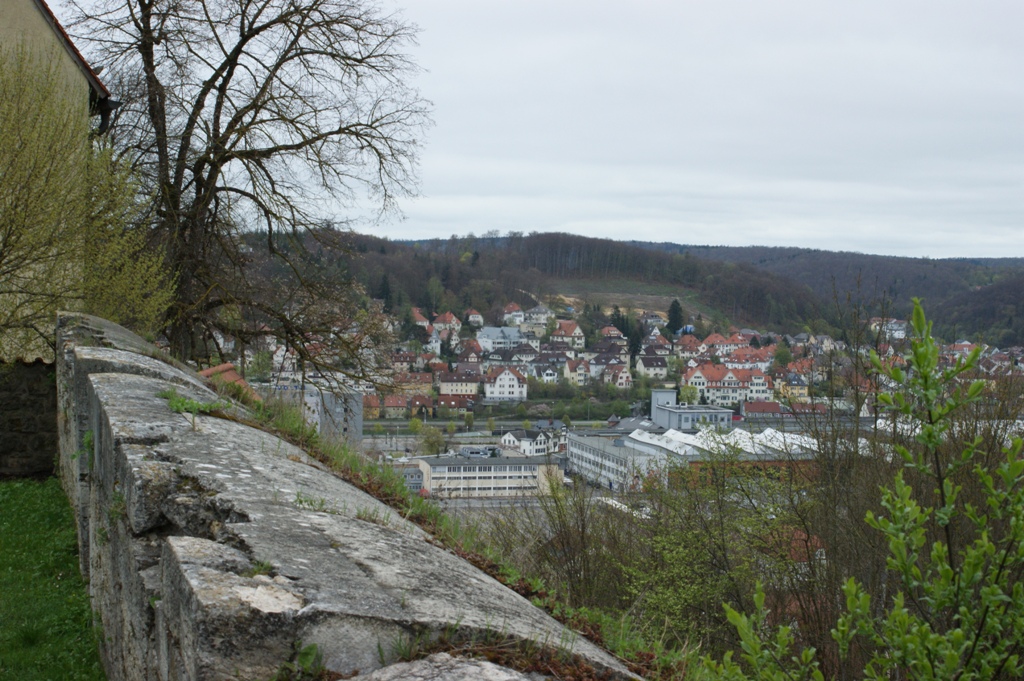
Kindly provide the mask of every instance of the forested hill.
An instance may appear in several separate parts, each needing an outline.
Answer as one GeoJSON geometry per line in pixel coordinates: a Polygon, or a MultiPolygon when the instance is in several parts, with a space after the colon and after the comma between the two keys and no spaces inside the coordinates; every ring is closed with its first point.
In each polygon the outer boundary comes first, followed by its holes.
{"type": "Polygon", "coordinates": [[[1024,270],[1014,275],[1005,276],[992,285],[953,295],[934,307],[930,315],[936,322],[937,332],[947,338],[961,338],[978,339],[1000,347],[1024,345],[1024,270]]]}
{"type": "Polygon", "coordinates": [[[514,234],[498,238],[459,238],[401,243],[359,234],[353,235],[356,257],[346,264],[373,296],[387,299],[394,309],[410,303],[430,311],[452,310],[460,313],[470,306],[487,315],[511,300],[531,304],[537,297],[579,289],[581,282],[620,280],[627,293],[635,282],[660,285],[669,295],[688,298],[717,311],[734,323],[769,328],[796,328],[822,316],[823,302],[805,286],[744,263],[727,263],[685,255],[653,251],[616,241],[551,233],[523,236],[514,234]]]}
{"type": "MultiPolygon", "coordinates": [[[[961,300],[972,299],[971,291],[979,292],[1004,279],[1024,274],[1024,258],[929,259],[885,256],[846,252],[836,252],[788,247],[724,247],[659,243],[629,242],[639,247],[675,255],[686,254],[699,258],[754,266],[761,270],[787,276],[809,287],[822,298],[832,298],[835,291],[843,299],[851,292],[869,302],[886,296],[895,314],[902,315],[909,311],[911,297],[922,297],[929,308],[938,309],[954,298],[961,300]]],[[[997,322],[995,318],[984,320],[978,318],[969,326],[980,331],[997,322]]]]}
{"type": "MultiPolygon", "coordinates": [[[[890,300],[889,314],[904,316],[910,297],[921,296],[942,337],[978,339],[1001,346],[1024,344],[1024,259],[935,260],[902,258],[790,248],[736,248],[624,242],[555,233],[475,237],[399,242],[361,234],[327,233],[307,236],[305,265],[322,272],[348,271],[373,297],[384,300],[389,310],[400,314],[413,305],[432,313],[448,310],[461,314],[473,306],[491,322],[500,318],[501,307],[512,300],[529,307],[552,295],[570,293],[596,304],[638,293],[679,299],[692,315],[701,310],[716,325],[727,323],[789,332],[806,327],[823,329],[834,323],[833,285],[844,303],[847,291],[860,291],[871,315],[881,311],[875,304],[881,292],[890,300]]],[[[290,237],[281,235],[278,250],[291,251],[290,237]]],[[[258,276],[275,278],[281,274],[271,267],[258,276]]]]}

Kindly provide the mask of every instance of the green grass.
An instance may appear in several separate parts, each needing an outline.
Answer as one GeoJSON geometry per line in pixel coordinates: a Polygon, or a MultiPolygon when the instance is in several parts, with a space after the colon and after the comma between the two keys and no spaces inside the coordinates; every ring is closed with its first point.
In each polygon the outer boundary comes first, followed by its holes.
{"type": "Polygon", "coordinates": [[[57,479],[51,478],[42,482],[22,480],[0,482],[0,679],[37,680],[101,680],[105,678],[99,660],[86,586],[78,570],[77,544],[72,511],[57,479]]]}

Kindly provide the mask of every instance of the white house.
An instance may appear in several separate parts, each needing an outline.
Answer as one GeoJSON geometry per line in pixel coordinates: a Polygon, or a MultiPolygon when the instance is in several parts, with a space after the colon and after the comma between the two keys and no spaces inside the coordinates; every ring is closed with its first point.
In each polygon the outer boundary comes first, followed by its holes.
{"type": "Polygon", "coordinates": [[[773,392],[771,380],[759,369],[732,369],[722,364],[705,363],[689,370],[684,374],[683,384],[697,388],[699,396],[703,396],[710,405],[731,405],[735,403],[753,401],[766,401],[772,398],[773,392]]]}
{"type": "Polygon", "coordinates": [[[545,456],[551,451],[550,444],[550,437],[542,431],[518,429],[505,434],[501,440],[502,444],[510,448],[516,449],[525,456],[545,456]]]}
{"type": "Polygon", "coordinates": [[[633,382],[632,376],[628,368],[623,365],[608,365],[603,374],[603,379],[605,383],[610,383],[623,390],[632,388],[633,382]]]}
{"type": "Polygon", "coordinates": [[[636,369],[638,374],[654,379],[663,379],[667,377],[668,366],[665,357],[653,355],[644,355],[637,358],[636,363],[636,369]]]}
{"type": "Polygon", "coordinates": [[[555,317],[555,313],[545,305],[541,304],[525,312],[525,319],[526,323],[534,324],[543,327],[551,319],[555,317]]]}
{"type": "Polygon", "coordinates": [[[549,384],[558,382],[560,374],[557,369],[551,366],[543,366],[537,368],[537,378],[543,382],[549,384]]]}
{"type": "Polygon", "coordinates": [[[486,401],[510,401],[519,402],[527,399],[527,379],[516,369],[509,367],[500,367],[491,370],[484,379],[484,396],[486,401]]]}
{"type": "Polygon", "coordinates": [[[505,306],[503,312],[503,320],[506,325],[515,326],[524,323],[525,319],[525,314],[520,306],[516,303],[512,302],[505,306]]]}
{"type": "Polygon", "coordinates": [[[510,349],[514,348],[524,342],[523,336],[518,328],[512,327],[496,327],[489,326],[481,328],[477,333],[476,339],[482,349],[487,352],[510,349]]]}
{"type": "Polygon", "coordinates": [[[564,342],[574,349],[582,349],[585,344],[585,335],[576,322],[572,320],[558,320],[556,329],[551,333],[551,342],[564,342]]]}
{"type": "Polygon", "coordinates": [[[441,337],[437,330],[438,329],[433,329],[427,342],[424,346],[424,349],[436,355],[440,355],[442,346],[442,342],[441,337]]]}
{"type": "Polygon", "coordinates": [[[433,320],[433,327],[439,331],[444,330],[449,330],[457,334],[461,331],[462,323],[452,312],[448,311],[439,315],[433,320]]]}

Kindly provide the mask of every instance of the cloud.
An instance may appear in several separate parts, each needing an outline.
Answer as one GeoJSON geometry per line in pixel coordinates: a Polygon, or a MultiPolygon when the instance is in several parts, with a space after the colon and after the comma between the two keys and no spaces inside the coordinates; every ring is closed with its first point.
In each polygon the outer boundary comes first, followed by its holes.
{"type": "Polygon", "coordinates": [[[423,198],[405,203],[406,222],[385,227],[390,236],[442,236],[493,229],[562,230],[607,237],[737,244],[766,243],[937,257],[968,255],[1024,255],[1020,227],[1024,222],[1024,83],[1018,75],[1024,52],[1016,27],[1024,24],[1024,5],[1005,1],[975,5],[915,2],[831,4],[793,1],[653,2],[468,2],[417,0],[404,13],[423,28],[415,58],[428,70],[418,85],[436,105],[436,123],[422,157],[423,198]]]}

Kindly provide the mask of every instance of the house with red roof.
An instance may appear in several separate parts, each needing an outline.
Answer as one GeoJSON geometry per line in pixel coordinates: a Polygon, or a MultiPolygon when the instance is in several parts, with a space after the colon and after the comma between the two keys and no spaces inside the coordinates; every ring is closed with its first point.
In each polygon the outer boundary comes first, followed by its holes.
{"type": "Polygon", "coordinates": [[[433,322],[433,327],[440,332],[446,330],[457,334],[461,331],[462,323],[452,312],[448,311],[436,316],[433,322]]]}
{"type": "Polygon", "coordinates": [[[413,395],[409,401],[409,407],[411,416],[423,418],[434,416],[434,400],[430,397],[426,395],[413,395]]]}
{"type": "Polygon", "coordinates": [[[416,353],[410,352],[393,352],[391,358],[392,369],[397,372],[412,371],[416,369],[417,357],[416,353]]]}
{"type": "Polygon", "coordinates": [[[454,373],[445,371],[437,374],[438,388],[438,395],[443,396],[461,395],[464,396],[476,396],[479,392],[481,377],[478,373],[464,372],[454,373]]]}
{"type": "Polygon", "coordinates": [[[251,400],[255,402],[262,402],[263,400],[245,380],[241,376],[237,371],[233,363],[225,363],[220,365],[208,368],[199,372],[202,377],[207,378],[215,383],[228,384],[234,384],[240,390],[251,400]]]}
{"type": "Polygon", "coordinates": [[[732,369],[723,364],[703,363],[696,367],[688,369],[683,376],[683,384],[697,388],[699,395],[712,405],[727,406],[736,403],[762,401],[771,399],[773,392],[771,379],[758,369],[732,369]]]}
{"type": "Polygon", "coordinates": [[[505,324],[510,326],[523,324],[525,320],[525,314],[520,306],[516,302],[511,302],[506,305],[503,310],[503,320],[505,324]]]}
{"type": "Polygon", "coordinates": [[[621,339],[622,341],[626,341],[625,337],[617,327],[609,325],[602,328],[599,333],[603,339],[621,339]]]}
{"type": "Polygon", "coordinates": [[[716,348],[719,355],[727,354],[744,347],[749,347],[750,343],[749,337],[738,333],[733,333],[722,343],[716,348]]]}
{"type": "Polygon", "coordinates": [[[789,414],[784,412],[782,406],[779,402],[771,401],[765,401],[763,402],[747,402],[741,403],[741,412],[744,417],[753,419],[762,418],[779,418],[789,414]]]}
{"type": "Polygon", "coordinates": [[[479,364],[482,360],[482,354],[480,351],[473,349],[464,349],[459,353],[458,360],[458,364],[479,364]]]}
{"type": "Polygon", "coordinates": [[[385,418],[393,419],[406,417],[409,406],[410,398],[405,395],[394,394],[383,396],[382,413],[385,418]]]}
{"type": "Polygon", "coordinates": [[[696,357],[706,352],[707,348],[698,338],[690,334],[686,334],[681,337],[675,346],[675,350],[677,357],[684,360],[696,357]]]}
{"type": "Polygon", "coordinates": [[[572,320],[557,320],[557,324],[556,328],[551,335],[551,343],[563,342],[575,349],[583,349],[585,345],[585,335],[576,322],[572,320]]]}
{"type": "Polygon", "coordinates": [[[468,411],[472,411],[474,403],[474,398],[464,395],[444,395],[437,399],[438,416],[464,416],[468,411]]]}
{"type": "Polygon", "coordinates": [[[426,329],[431,326],[429,321],[419,308],[413,307],[411,310],[411,314],[414,324],[423,328],[426,329]]]}
{"type": "Polygon", "coordinates": [[[671,353],[671,346],[669,341],[663,336],[659,334],[646,339],[642,347],[642,353],[650,355],[655,355],[663,357],[668,357],[671,353]]]}
{"type": "Polygon", "coordinates": [[[733,351],[727,356],[722,358],[723,363],[730,368],[737,369],[759,369],[764,372],[768,371],[774,361],[774,346],[769,346],[760,348],[756,348],[749,346],[745,346],[733,351]]]}
{"type": "Polygon", "coordinates": [[[728,339],[719,333],[712,333],[703,340],[703,345],[706,346],[707,350],[716,354],[720,353],[719,347],[728,346],[728,339]]]}
{"type": "Polygon", "coordinates": [[[826,405],[821,403],[794,403],[789,406],[795,416],[816,416],[823,417],[828,414],[828,409],[826,405]]]}
{"type": "Polygon", "coordinates": [[[785,366],[788,374],[794,374],[800,376],[809,385],[814,383],[823,378],[820,374],[821,372],[815,368],[815,360],[811,357],[806,357],[794,360],[785,366]]]}
{"type": "Polygon", "coordinates": [[[485,400],[495,402],[519,402],[527,399],[527,378],[518,370],[511,367],[498,367],[490,371],[484,378],[484,392],[485,400]]]}
{"type": "Polygon", "coordinates": [[[400,372],[395,374],[393,382],[396,391],[407,395],[413,395],[430,391],[433,384],[433,374],[429,372],[400,372]]]}
{"type": "Polygon", "coordinates": [[[966,357],[979,346],[964,340],[960,340],[948,346],[948,351],[953,354],[959,357],[966,357]]]}
{"type": "Polygon", "coordinates": [[[363,415],[364,419],[379,419],[381,414],[381,398],[376,394],[363,395],[363,415]]]}
{"type": "Polygon", "coordinates": [[[578,360],[568,360],[565,364],[563,370],[563,375],[571,385],[582,386],[590,381],[591,368],[589,362],[583,358],[578,360]]]}
{"type": "Polygon", "coordinates": [[[602,375],[605,383],[614,385],[617,389],[626,390],[632,389],[633,384],[633,378],[627,366],[619,364],[614,364],[606,367],[602,375]]]}

